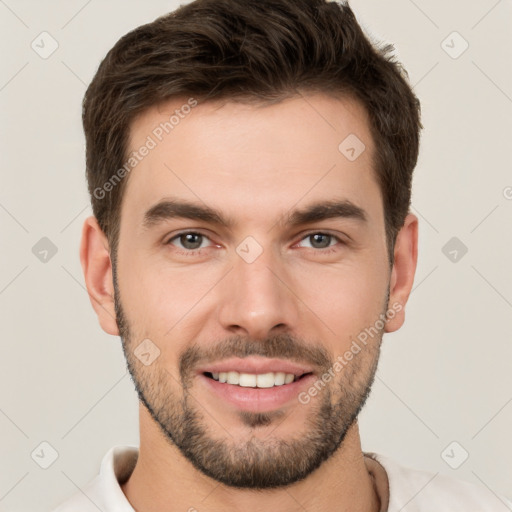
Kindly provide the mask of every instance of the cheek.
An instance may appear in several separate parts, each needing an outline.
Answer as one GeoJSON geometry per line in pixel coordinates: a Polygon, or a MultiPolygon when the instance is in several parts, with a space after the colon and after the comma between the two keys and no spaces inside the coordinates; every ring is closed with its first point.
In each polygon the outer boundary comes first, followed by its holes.
{"type": "Polygon", "coordinates": [[[379,265],[372,265],[361,261],[356,264],[352,263],[335,267],[318,266],[311,272],[302,272],[302,277],[294,279],[296,294],[313,313],[314,321],[325,335],[327,339],[334,339],[336,350],[340,351],[340,343],[349,344],[351,337],[355,337],[361,331],[375,323],[385,306],[387,280],[385,270],[379,265]]]}
{"type": "Polygon", "coordinates": [[[135,331],[144,332],[146,336],[153,336],[157,339],[166,339],[175,334],[178,329],[181,333],[189,320],[198,312],[197,305],[204,302],[205,297],[221,280],[224,270],[210,266],[190,265],[189,267],[172,265],[163,257],[156,257],[137,255],[135,248],[131,254],[125,257],[119,269],[119,286],[124,308],[135,331]]]}

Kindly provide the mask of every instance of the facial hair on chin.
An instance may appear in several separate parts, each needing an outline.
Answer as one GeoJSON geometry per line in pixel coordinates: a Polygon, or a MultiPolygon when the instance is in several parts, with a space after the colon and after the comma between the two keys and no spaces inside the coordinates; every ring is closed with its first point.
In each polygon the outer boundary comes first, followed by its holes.
{"type": "MultiPolygon", "coordinates": [[[[268,489],[290,485],[305,478],[338,450],[346,435],[368,398],[374,379],[379,357],[383,331],[337,374],[337,379],[322,389],[309,405],[310,411],[299,435],[292,439],[281,439],[269,436],[262,439],[254,436],[239,442],[230,435],[227,427],[225,437],[214,437],[208,426],[213,420],[205,413],[193,395],[193,371],[198,362],[218,359],[224,356],[237,356],[260,355],[268,357],[291,358],[309,363],[326,371],[335,364],[328,353],[319,345],[306,344],[284,333],[256,342],[239,337],[229,338],[206,350],[194,345],[184,350],[179,359],[179,367],[182,395],[176,390],[179,386],[175,378],[156,361],[149,367],[144,367],[132,353],[136,343],[121,303],[116,283],[114,278],[116,316],[128,369],[141,402],[146,408],[168,442],[175,446],[202,473],[226,485],[237,488],[268,489]]],[[[284,412],[280,410],[266,413],[239,412],[239,420],[250,429],[262,428],[285,421],[284,412]]]]}

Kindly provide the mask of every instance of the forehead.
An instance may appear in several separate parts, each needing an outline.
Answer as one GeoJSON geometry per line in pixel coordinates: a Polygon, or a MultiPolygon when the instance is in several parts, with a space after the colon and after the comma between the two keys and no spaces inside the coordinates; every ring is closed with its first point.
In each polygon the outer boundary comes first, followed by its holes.
{"type": "Polygon", "coordinates": [[[181,197],[221,208],[234,215],[251,212],[271,216],[295,203],[336,197],[364,203],[372,199],[382,204],[373,169],[374,146],[365,109],[358,102],[348,98],[334,98],[320,94],[311,94],[264,106],[230,101],[198,102],[192,98],[177,98],[146,110],[133,121],[130,128],[129,154],[138,153],[135,167],[130,171],[123,198],[122,217],[126,212],[135,223],[151,205],[168,195],[181,197]]]}

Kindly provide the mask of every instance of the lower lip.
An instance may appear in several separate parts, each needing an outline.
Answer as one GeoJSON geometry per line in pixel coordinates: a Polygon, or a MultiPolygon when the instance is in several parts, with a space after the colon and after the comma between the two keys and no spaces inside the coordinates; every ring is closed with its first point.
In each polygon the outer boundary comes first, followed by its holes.
{"type": "Polygon", "coordinates": [[[234,405],[241,410],[253,412],[268,412],[280,408],[293,400],[298,401],[298,396],[300,392],[307,388],[314,382],[315,377],[312,373],[294,382],[270,388],[263,388],[243,387],[226,383],[222,383],[206,376],[203,374],[199,374],[200,379],[207,387],[211,391],[224,400],[234,405]]]}

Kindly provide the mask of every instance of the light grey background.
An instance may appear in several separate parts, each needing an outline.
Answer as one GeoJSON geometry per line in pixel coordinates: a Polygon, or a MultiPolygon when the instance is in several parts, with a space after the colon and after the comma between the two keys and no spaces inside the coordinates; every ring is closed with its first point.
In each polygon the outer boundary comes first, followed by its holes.
{"type": "MultiPolygon", "coordinates": [[[[512,2],[508,0],[414,0],[353,0],[351,4],[369,34],[396,44],[397,56],[404,64],[422,104],[424,127],[421,154],[414,181],[413,210],[420,218],[420,251],[415,286],[408,305],[406,325],[397,333],[385,336],[382,357],[373,392],[360,418],[363,449],[389,455],[404,464],[465,479],[486,486],[490,492],[512,496],[512,270],[512,2]],[[465,256],[456,246],[442,249],[453,236],[469,249],[465,256]],[[470,456],[457,470],[450,467],[461,462],[464,449],[470,456]],[[466,42],[470,47],[454,59],[466,42]]],[[[84,173],[84,141],[81,128],[81,99],[104,53],[126,32],[178,6],[177,1],[70,0],[66,1],[0,0],[0,35],[2,43],[2,65],[0,69],[1,149],[0,223],[2,235],[0,275],[0,306],[3,336],[0,363],[0,511],[48,511],[95,477],[103,454],[114,444],[138,444],[138,401],[124,363],[119,337],[110,337],[100,329],[84,286],[78,251],[82,222],[90,213],[84,173]],[[43,263],[31,250],[45,236],[55,244],[58,252],[43,263]],[[42,469],[35,461],[44,441],[54,448],[59,456],[48,469],[42,469]],[[48,52],[51,42],[44,30],[59,44],[57,50],[45,60],[31,48],[31,42],[48,52]]],[[[508,510],[496,497],[496,512],[508,510]]],[[[47,462],[51,450],[43,444],[47,462]]]]}

